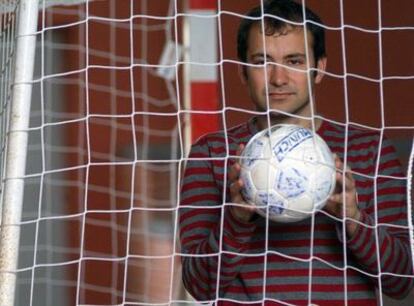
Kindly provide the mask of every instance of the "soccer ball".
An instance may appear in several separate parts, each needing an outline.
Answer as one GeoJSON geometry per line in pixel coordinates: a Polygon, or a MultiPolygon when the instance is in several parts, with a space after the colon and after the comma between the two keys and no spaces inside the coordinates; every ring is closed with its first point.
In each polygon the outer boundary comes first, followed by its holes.
{"type": "Polygon", "coordinates": [[[299,126],[288,124],[290,125],[277,125],[262,131],[253,136],[247,144],[240,157],[241,170],[240,177],[243,182],[242,194],[246,202],[256,206],[259,214],[273,221],[285,223],[303,220],[322,208],[334,189],[335,185],[335,167],[333,155],[326,143],[320,136],[308,129],[299,126]]]}

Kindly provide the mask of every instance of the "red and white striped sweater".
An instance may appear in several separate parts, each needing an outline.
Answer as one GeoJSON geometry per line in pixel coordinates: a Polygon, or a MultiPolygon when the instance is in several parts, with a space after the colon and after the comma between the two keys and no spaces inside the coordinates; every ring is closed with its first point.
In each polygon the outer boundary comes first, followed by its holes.
{"type": "Polygon", "coordinates": [[[407,223],[406,182],[392,145],[377,133],[350,127],[346,129],[324,121],[317,133],[328,143],[332,151],[343,160],[346,149],[347,165],[352,169],[356,182],[362,219],[362,223],[353,237],[345,238],[342,232],[342,222],[336,221],[325,212],[316,213],[313,223],[311,218],[293,224],[277,224],[260,217],[249,223],[238,222],[228,211],[229,192],[226,183],[227,169],[233,163],[239,144],[244,144],[258,131],[254,119],[244,124],[230,129],[226,133],[220,132],[203,136],[192,146],[182,182],[179,213],[180,239],[183,256],[183,281],[188,291],[199,301],[213,301],[218,305],[256,304],[275,305],[305,305],[312,304],[333,306],[338,305],[377,305],[375,288],[380,286],[383,293],[395,298],[403,298],[413,286],[413,272],[407,223]]]}

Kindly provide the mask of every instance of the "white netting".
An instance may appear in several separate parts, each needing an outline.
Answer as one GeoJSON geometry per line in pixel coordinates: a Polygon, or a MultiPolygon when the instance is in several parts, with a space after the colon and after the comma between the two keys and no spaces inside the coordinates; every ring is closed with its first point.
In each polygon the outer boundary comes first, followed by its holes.
{"type": "MultiPolygon", "coordinates": [[[[43,7],[46,7],[58,5],[63,5],[68,6],[72,5],[87,2],[84,0],[38,0],[40,5],[43,7]]],[[[4,0],[0,1],[0,13],[6,12],[10,12],[14,11],[19,2],[19,0],[4,0]]],[[[95,1],[93,0],[88,0],[91,1],[95,1]]]]}
{"type": "MultiPolygon", "coordinates": [[[[8,123],[11,94],[11,87],[14,74],[13,71],[13,67],[15,55],[15,28],[17,5],[11,6],[9,13],[3,14],[0,15],[0,41],[1,45],[0,52],[0,80],[1,78],[0,86],[1,123],[0,129],[1,145],[1,172],[3,178],[4,166],[4,162],[6,147],[6,134],[8,123]]],[[[0,212],[2,207],[0,206],[0,212]]]]}
{"type": "MultiPolygon", "coordinates": [[[[185,100],[189,85],[188,66],[197,66],[200,70],[218,67],[220,100],[218,110],[195,109],[194,113],[205,113],[204,121],[217,115],[223,128],[240,123],[255,112],[243,86],[237,81],[236,30],[245,12],[263,1],[217,1],[217,15],[189,15],[185,1],[115,0],[92,1],[39,1],[39,19],[30,121],[28,158],[26,169],[15,305],[173,305],[194,303],[182,285],[181,249],[178,244],[178,218],[179,186],[187,160],[183,149],[190,141],[187,137],[189,106],[185,100]],[[187,54],[189,46],[181,47],[188,32],[188,18],[213,19],[217,22],[219,58],[214,62],[194,62],[187,54]],[[168,51],[172,52],[173,63],[161,59],[168,51]]],[[[328,69],[321,86],[316,91],[316,109],[322,118],[346,127],[354,125],[389,135],[396,142],[406,176],[398,178],[407,182],[408,198],[411,199],[414,125],[410,100],[414,69],[412,61],[414,23],[410,15],[414,7],[410,1],[401,1],[397,9],[387,2],[365,3],[363,8],[343,0],[325,2],[305,1],[320,14],[326,25],[328,52],[328,69]]],[[[6,132],[13,74],[15,1],[2,1],[1,6],[1,86],[0,90],[2,172],[4,159],[6,132]]],[[[408,305],[410,297],[398,303],[387,299],[380,290],[378,305],[408,305]]],[[[310,284],[307,298],[312,296],[312,282],[310,284]]],[[[381,176],[381,169],[376,169],[376,176],[381,176]]],[[[311,261],[319,255],[312,252],[311,261]]],[[[412,223],[408,222],[409,230],[413,232],[412,223]]],[[[407,203],[411,213],[411,201],[407,203]]]]}

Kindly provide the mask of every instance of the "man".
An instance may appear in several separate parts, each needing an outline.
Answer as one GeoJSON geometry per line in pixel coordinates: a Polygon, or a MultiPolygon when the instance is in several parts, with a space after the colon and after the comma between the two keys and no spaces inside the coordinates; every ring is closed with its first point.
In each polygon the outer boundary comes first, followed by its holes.
{"type": "Polygon", "coordinates": [[[201,137],[192,147],[182,183],[180,210],[180,239],[183,256],[183,282],[190,293],[199,301],[213,301],[220,305],[250,304],[281,305],[377,305],[375,289],[395,298],[403,298],[413,286],[410,247],[407,225],[407,213],[403,175],[393,149],[389,142],[373,132],[332,124],[314,117],[313,100],[314,85],[321,82],[327,63],[324,42],[324,32],[319,17],[306,8],[306,29],[303,24],[303,7],[292,0],[273,0],[251,10],[240,26],[238,34],[238,56],[245,64],[239,69],[242,82],[246,86],[259,114],[245,124],[201,137]],[[336,155],[337,188],[323,210],[311,218],[293,224],[280,224],[268,221],[255,213],[255,209],[245,203],[240,192],[243,185],[239,178],[240,166],[236,158],[250,138],[259,131],[279,123],[291,123],[315,129],[336,155]],[[267,17],[261,20],[262,10],[267,17]],[[343,161],[346,156],[346,169],[343,161]]]}

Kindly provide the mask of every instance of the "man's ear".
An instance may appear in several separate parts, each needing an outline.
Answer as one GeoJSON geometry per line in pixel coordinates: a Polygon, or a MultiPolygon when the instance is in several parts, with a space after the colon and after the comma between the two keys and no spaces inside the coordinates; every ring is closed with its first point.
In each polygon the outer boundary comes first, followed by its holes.
{"type": "Polygon", "coordinates": [[[245,65],[241,64],[239,64],[238,67],[238,74],[242,84],[245,85],[247,84],[247,67],[245,65]]]}
{"type": "Polygon", "coordinates": [[[316,71],[315,82],[315,84],[317,84],[321,82],[323,78],[324,74],[325,70],[326,72],[327,62],[327,57],[323,57],[318,60],[317,67],[315,68],[319,69],[316,71]]]}

